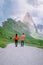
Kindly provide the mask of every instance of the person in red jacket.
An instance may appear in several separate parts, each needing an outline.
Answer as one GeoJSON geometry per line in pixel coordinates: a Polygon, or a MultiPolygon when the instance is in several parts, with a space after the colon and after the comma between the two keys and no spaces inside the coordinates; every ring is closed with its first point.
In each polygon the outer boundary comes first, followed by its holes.
{"type": "Polygon", "coordinates": [[[16,48],[17,47],[19,38],[17,34],[16,34],[14,38],[15,44],[16,48]]]}

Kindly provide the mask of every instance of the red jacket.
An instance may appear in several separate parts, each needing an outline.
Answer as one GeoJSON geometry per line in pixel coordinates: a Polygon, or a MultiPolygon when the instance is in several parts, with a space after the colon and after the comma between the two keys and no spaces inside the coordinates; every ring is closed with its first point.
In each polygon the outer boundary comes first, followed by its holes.
{"type": "Polygon", "coordinates": [[[16,36],[15,35],[14,40],[18,40],[19,38],[20,37],[16,36]]]}

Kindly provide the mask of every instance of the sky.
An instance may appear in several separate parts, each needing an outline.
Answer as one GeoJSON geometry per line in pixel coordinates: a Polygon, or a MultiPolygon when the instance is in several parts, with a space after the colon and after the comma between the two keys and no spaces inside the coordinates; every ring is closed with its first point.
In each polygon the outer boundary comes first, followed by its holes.
{"type": "Polygon", "coordinates": [[[0,0],[0,25],[2,25],[2,21],[3,23],[6,19],[7,21],[7,18],[10,18],[23,20],[25,14],[28,12],[30,13],[32,17],[34,22],[37,24],[43,24],[43,0],[0,0]]]}

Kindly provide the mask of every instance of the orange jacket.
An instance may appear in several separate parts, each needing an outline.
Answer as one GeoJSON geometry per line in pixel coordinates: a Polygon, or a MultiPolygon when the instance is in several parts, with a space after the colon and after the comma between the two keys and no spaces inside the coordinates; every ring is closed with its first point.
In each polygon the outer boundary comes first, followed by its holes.
{"type": "Polygon", "coordinates": [[[21,40],[25,40],[25,35],[22,35],[21,38],[21,40]]]}
{"type": "Polygon", "coordinates": [[[15,35],[14,40],[18,40],[19,38],[20,37],[16,36],[15,35]]]}

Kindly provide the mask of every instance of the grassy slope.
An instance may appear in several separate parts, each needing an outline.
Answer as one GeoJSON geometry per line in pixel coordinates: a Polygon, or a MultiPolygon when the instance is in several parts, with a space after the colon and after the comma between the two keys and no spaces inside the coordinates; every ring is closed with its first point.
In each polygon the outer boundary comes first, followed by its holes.
{"type": "Polygon", "coordinates": [[[0,47],[4,48],[4,46],[5,48],[7,44],[11,42],[10,40],[3,37],[1,37],[0,40],[0,47]]]}
{"type": "MultiPolygon", "coordinates": [[[[1,32],[3,32],[2,35],[0,34],[0,47],[5,47],[6,46],[6,44],[10,43],[10,42],[15,42],[13,41],[13,38],[17,32],[20,37],[21,35],[24,32],[26,36],[25,45],[38,46],[38,47],[43,47],[43,41],[37,39],[34,39],[33,37],[31,37],[28,30],[28,27],[25,24],[19,21],[19,22],[16,22],[14,20],[10,19],[9,20],[8,19],[6,23],[5,22],[3,28],[1,28],[1,32]],[[5,28],[3,29],[3,28],[5,28]],[[4,31],[4,32],[3,31],[4,31]],[[4,34],[3,34],[4,33],[4,34]]],[[[19,41],[20,42],[20,41],[19,41]]]]}
{"type": "Polygon", "coordinates": [[[41,34],[36,33],[32,33],[31,36],[37,39],[39,39],[43,40],[43,35],[41,34]]]}

